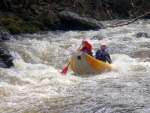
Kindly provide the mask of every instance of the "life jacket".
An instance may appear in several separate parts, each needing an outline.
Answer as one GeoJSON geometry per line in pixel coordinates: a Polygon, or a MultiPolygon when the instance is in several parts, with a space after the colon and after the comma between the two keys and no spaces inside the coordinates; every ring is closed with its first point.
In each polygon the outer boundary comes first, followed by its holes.
{"type": "Polygon", "coordinates": [[[104,50],[98,50],[96,53],[96,59],[106,62],[107,58],[106,60],[106,56],[109,54],[104,50]]]}
{"type": "Polygon", "coordinates": [[[88,41],[85,41],[86,46],[89,52],[92,52],[92,46],[89,42],[88,44],[88,41]]]}
{"type": "Polygon", "coordinates": [[[83,48],[78,51],[80,52],[84,52],[90,55],[92,55],[92,54],[88,49],[87,47],[83,47],[83,48]]]}
{"type": "Polygon", "coordinates": [[[81,52],[82,51],[92,56],[92,46],[89,42],[88,44],[88,41],[85,41],[85,47],[82,48],[78,51],[81,52]]]}

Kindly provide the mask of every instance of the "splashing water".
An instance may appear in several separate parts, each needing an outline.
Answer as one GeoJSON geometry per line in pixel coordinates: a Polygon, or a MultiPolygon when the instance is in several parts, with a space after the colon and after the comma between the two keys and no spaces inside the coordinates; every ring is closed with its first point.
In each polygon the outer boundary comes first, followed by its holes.
{"type": "Polygon", "coordinates": [[[142,38],[136,38],[136,33],[143,32],[149,33],[150,25],[150,20],[139,20],[133,24],[121,27],[104,29],[96,31],[72,31],[64,32],[60,31],[32,34],[27,34],[16,36],[9,42],[7,42],[11,53],[14,57],[14,68],[6,69],[0,68],[0,113],[71,113],[120,113],[150,113],[150,54],[145,54],[150,52],[150,38],[140,37],[142,38]],[[69,62],[70,58],[77,50],[83,39],[88,40],[93,46],[93,54],[98,49],[101,44],[106,44],[113,62],[113,71],[96,75],[91,75],[87,77],[83,76],[75,76],[69,68],[67,75],[61,75],[60,73],[63,68],[66,67],[69,62]]]}

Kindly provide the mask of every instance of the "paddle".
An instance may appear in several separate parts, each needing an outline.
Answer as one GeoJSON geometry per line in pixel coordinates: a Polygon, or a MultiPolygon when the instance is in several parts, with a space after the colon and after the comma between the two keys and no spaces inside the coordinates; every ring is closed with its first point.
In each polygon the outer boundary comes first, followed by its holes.
{"type": "MultiPolygon", "coordinates": [[[[68,68],[70,64],[70,61],[69,63],[61,72],[61,74],[66,74],[68,70],[68,68]]],[[[81,44],[77,51],[79,50],[82,44],[81,44]]]]}
{"type": "Polygon", "coordinates": [[[68,70],[68,68],[70,64],[70,62],[61,72],[61,74],[66,74],[68,70]]]}
{"type": "Polygon", "coordinates": [[[106,58],[109,62],[109,64],[112,63],[111,59],[106,56],[105,55],[106,58]]]}

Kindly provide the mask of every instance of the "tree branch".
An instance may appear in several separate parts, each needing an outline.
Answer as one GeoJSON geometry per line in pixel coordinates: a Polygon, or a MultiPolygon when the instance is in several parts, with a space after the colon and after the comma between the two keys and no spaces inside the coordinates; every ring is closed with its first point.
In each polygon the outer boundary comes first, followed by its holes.
{"type": "Polygon", "coordinates": [[[127,25],[132,23],[138,20],[138,19],[150,14],[150,11],[142,15],[137,17],[131,21],[125,21],[119,22],[115,24],[107,26],[105,27],[115,27],[127,25]]]}

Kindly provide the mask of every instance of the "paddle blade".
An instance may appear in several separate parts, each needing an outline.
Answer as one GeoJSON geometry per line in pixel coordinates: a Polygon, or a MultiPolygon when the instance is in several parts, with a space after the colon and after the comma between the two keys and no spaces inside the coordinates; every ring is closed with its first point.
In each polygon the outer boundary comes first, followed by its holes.
{"type": "Polygon", "coordinates": [[[66,66],[61,72],[61,74],[66,74],[68,70],[68,67],[70,66],[66,66]]]}

